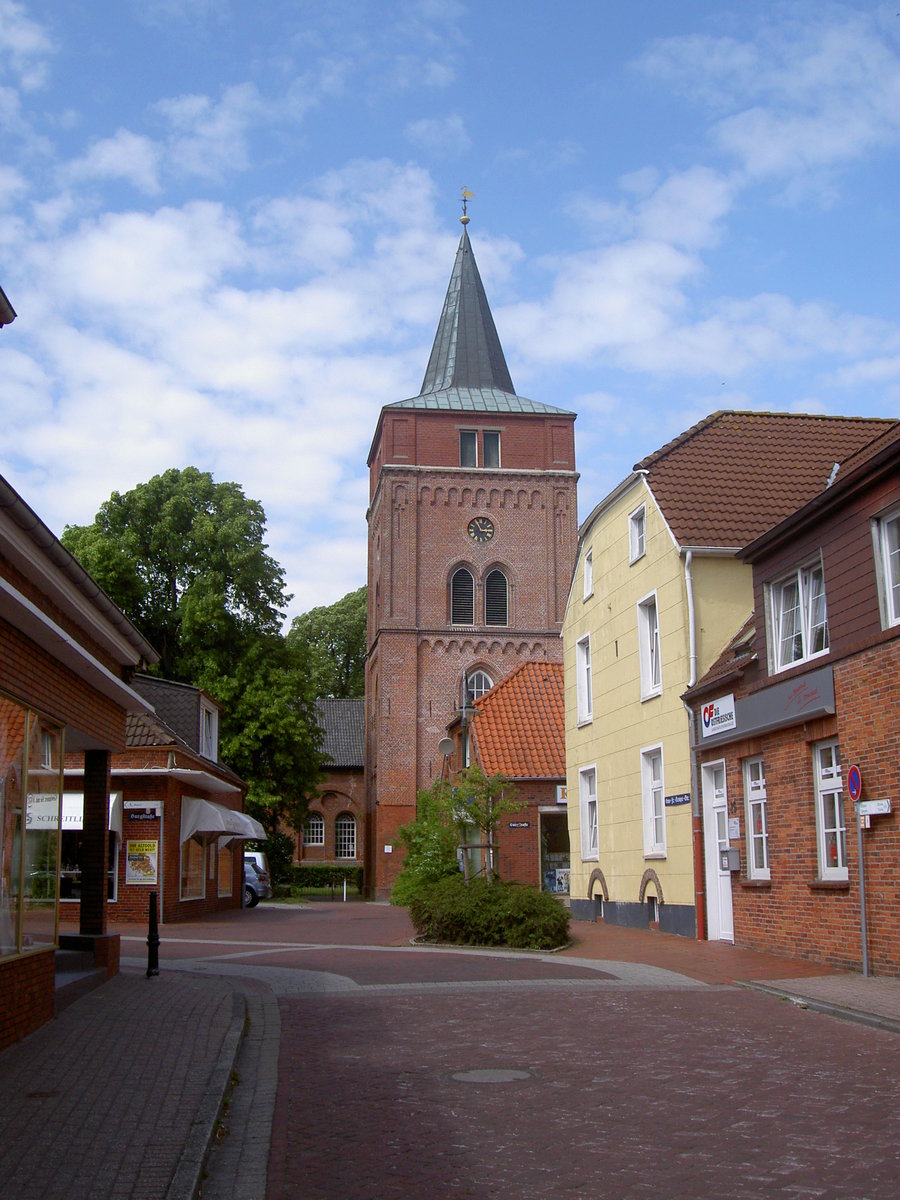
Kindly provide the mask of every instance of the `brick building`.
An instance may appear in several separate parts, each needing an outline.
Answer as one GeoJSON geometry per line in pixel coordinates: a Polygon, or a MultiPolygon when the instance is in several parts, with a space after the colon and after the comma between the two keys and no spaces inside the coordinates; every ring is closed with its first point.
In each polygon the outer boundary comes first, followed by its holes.
{"type": "Polygon", "coordinates": [[[118,970],[119,938],[107,932],[108,805],[111,754],[124,749],[128,713],[148,711],[148,703],[129,686],[136,667],[157,661],[155,652],[8,483],[0,477],[0,865],[0,1048],[22,1037],[54,1015],[55,950],[67,938],[58,931],[59,818],[65,753],[77,755],[83,771],[83,837],[81,902],[78,934],[67,935],[111,975],[118,970]]]}
{"type": "MultiPolygon", "coordinates": [[[[126,724],[126,749],[111,756],[107,898],[109,915],[115,920],[147,923],[150,892],[157,892],[159,920],[169,924],[240,907],[243,881],[243,848],[247,839],[266,838],[263,826],[242,811],[245,788],[241,779],[218,759],[218,704],[198,687],[138,674],[132,685],[152,706],[153,713],[129,713],[126,724]]],[[[83,767],[67,754],[61,837],[60,921],[68,924],[79,918],[81,886],[83,767]]]]}
{"type": "Polygon", "coordinates": [[[365,774],[364,769],[365,729],[364,700],[322,698],[316,701],[317,720],[323,734],[320,750],[328,759],[324,776],[310,802],[302,838],[296,840],[295,862],[347,866],[363,863],[366,836],[365,774]]]}
{"type": "Polygon", "coordinates": [[[861,832],[866,897],[867,955],[873,973],[900,976],[900,923],[897,919],[897,879],[900,866],[900,493],[900,423],[881,424],[865,446],[833,467],[812,500],[745,548],[740,555],[753,568],[754,612],[710,670],[686,695],[694,710],[704,817],[705,905],[709,937],[858,970],[864,965],[859,850],[861,832]],[[859,769],[862,800],[890,810],[869,817],[869,827],[858,831],[848,776],[851,765],[859,769]]]}
{"type": "Polygon", "coordinates": [[[441,773],[440,739],[465,698],[476,698],[524,661],[561,661],[560,631],[574,560],[577,528],[574,414],[516,394],[473,255],[465,225],[420,394],[387,406],[380,413],[368,461],[370,476],[366,698],[367,889],[371,895],[387,896],[401,864],[393,848],[397,827],[414,818],[417,792],[441,773]]]}
{"type": "Polygon", "coordinates": [[[525,661],[471,705],[471,710],[455,719],[448,729],[456,745],[456,767],[469,763],[478,764],[488,777],[501,775],[508,779],[521,809],[502,818],[497,833],[497,869],[501,878],[568,895],[569,847],[565,781],[565,724],[563,667],[561,663],[525,661]]]}

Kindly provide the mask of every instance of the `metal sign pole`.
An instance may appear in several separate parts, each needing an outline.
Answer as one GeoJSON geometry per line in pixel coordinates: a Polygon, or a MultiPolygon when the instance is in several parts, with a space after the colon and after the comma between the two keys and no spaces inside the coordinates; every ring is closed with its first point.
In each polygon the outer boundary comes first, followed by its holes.
{"type": "Polygon", "coordinates": [[[862,955],[863,977],[869,977],[869,971],[867,941],[866,903],[863,846],[863,822],[868,819],[857,812],[856,818],[858,843],[860,899],[861,921],[862,955]]]}

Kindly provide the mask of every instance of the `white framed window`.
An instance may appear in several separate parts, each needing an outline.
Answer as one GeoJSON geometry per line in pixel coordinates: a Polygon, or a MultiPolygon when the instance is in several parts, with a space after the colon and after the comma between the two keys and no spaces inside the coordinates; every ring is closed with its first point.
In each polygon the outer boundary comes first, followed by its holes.
{"type": "Polygon", "coordinates": [[[478,464],[477,459],[477,430],[459,430],[459,459],[461,467],[475,468],[478,464]]]}
{"type": "Polygon", "coordinates": [[[873,527],[876,549],[876,561],[879,589],[879,599],[882,617],[882,624],[885,628],[900,624],[900,510],[895,510],[876,520],[873,527]]]}
{"type": "Polygon", "coordinates": [[[746,814],[748,876],[752,879],[770,879],[768,848],[767,802],[765,773],[762,756],[745,760],[743,767],[744,789],[746,814]]]}
{"type": "Polygon", "coordinates": [[[638,509],[631,513],[628,518],[629,538],[629,560],[632,564],[646,553],[646,507],[642,504],[638,509]]]}
{"type": "Polygon", "coordinates": [[[660,636],[658,618],[657,597],[655,592],[638,602],[637,608],[641,693],[642,700],[659,695],[662,689],[661,674],[660,636]]]}
{"type": "Polygon", "coordinates": [[[500,431],[485,430],[482,434],[483,464],[484,468],[500,468],[500,431]]]}
{"type": "Polygon", "coordinates": [[[641,750],[641,775],[645,857],[663,857],[666,853],[666,840],[662,746],[656,746],[641,750]]]}
{"type": "Polygon", "coordinates": [[[485,579],[484,590],[485,624],[489,626],[506,626],[508,622],[508,581],[503,571],[496,569],[488,573],[485,579]]]}
{"type": "Polygon", "coordinates": [[[594,586],[592,549],[588,549],[585,553],[583,561],[583,599],[588,599],[593,593],[594,586]]]}
{"type": "Polygon", "coordinates": [[[338,816],[335,823],[335,857],[341,859],[356,859],[356,821],[353,815],[345,812],[338,816]]]}
{"type": "Polygon", "coordinates": [[[829,643],[823,569],[820,562],[800,568],[769,586],[771,644],[774,669],[778,671],[829,652],[829,643]]]}
{"type": "Polygon", "coordinates": [[[314,812],[308,814],[303,830],[303,842],[305,846],[325,846],[325,824],[323,814],[314,812]]]}
{"type": "Polygon", "coordinates": [[[582,860],[596,860],[598,856],[598,823],[596,773],[594,766],[579,770],[579,801],[582,853],[582,860]]]}
{"type": "Polygon", "coordinates": [[[816,799],[816,816],[819,877],[824,880],[846,880],[848,876],[846,849],[846,830],[844,816],[841,763],[839,745],[836,740],[816,744],[813,748],[813,758],[816,799]]]}
{"type": "Polygon", "coordinates": [[[215,708],[201,701],[201,729],[200,754],[213,761],[217,761],[217,712],[215,708]]]}
{"type": "Polygon", "coordinates": [[[590,636],[588,633],[576,643],[576,696],[577,724],[585,724],[592,721],[592,677],[590,636]]]}
{"type": "Polygon", "coordinates": [[[451,624],[458,625],[474,625],[474,578],[471,572],[465,568],[460,568],[454,572],[451,581],[450,592],[451,624]]]}
{"type": "Polygon", "coordinates": [[[466,685],[469,698],[473,701],[479,698],[493,686],[493,681],[487,672],[482,669],[478,669],[467,675],[466,685]]]}

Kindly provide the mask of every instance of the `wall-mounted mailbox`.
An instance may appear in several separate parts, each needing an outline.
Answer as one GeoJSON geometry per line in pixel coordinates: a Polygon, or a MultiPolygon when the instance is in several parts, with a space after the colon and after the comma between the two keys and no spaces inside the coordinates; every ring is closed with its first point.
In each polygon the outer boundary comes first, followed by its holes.
{"type": "Polygon", "coordinates": [[[740,851],[738,847],[732,847],[720,850],[720,870],[734,872],[740,870],[740,851]]]}

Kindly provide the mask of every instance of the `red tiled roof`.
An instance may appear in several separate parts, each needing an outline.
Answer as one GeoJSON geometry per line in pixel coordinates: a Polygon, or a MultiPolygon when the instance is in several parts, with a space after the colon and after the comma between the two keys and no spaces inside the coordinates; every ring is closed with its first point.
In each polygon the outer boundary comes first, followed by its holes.
{"type": "Polygon", "coordinates": [[[678,543],[687,546],[743,547],[822,492],[834,467],[894,426],[894,420],[783,413],[722,411],[714,413],[635,465],[635,470],[647,472],[649,486],[678,543]]]}
{"type": "Polygon", "coordinates": [[[501,774],[510,779],[565,779],[565,730],[563,664],[540,662],[524,662],[474,703],[478,716],[473,721],[480,765],[487,775],[501,774]]]}

